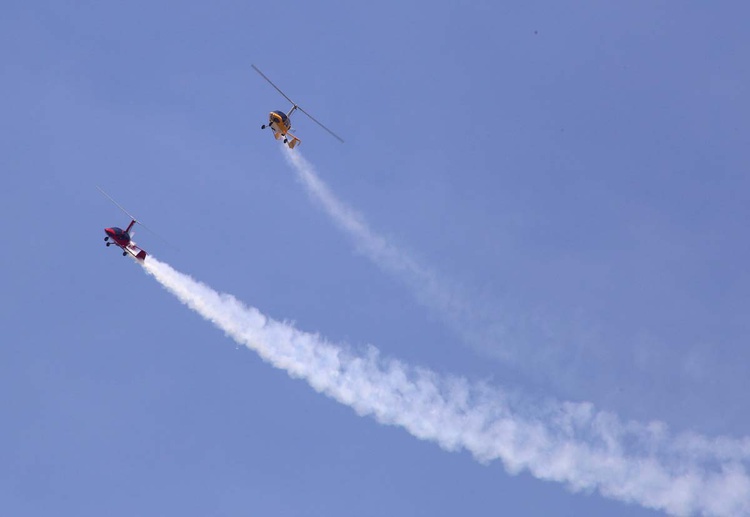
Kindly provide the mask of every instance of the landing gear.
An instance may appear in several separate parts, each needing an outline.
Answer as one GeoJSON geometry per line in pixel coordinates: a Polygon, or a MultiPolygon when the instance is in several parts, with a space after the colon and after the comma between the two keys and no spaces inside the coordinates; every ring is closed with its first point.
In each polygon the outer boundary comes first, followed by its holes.
{"type": "Polygon", "coordinates": [[[109,239],[109,238],[107,235],[105,238],[104,236],[104,241],[108,241],[109,239]]]}
{"type": "Polygon", "coordinates": [[[112,244],[109,242],[107,242],[106,245],[108,247],[112,244]]]}
{"type": "Polygon", "coordinates": [[[285,138],[283,141],[283,143],[287,144],[288,142],[289,141],[285,138]]]}
{"type": "Polygon", "coordinates": [[[127,255],[127,252],[123,251],[122,255],[125,256],[127,255]]]}
{"type": "Polygon", "coordinates": [[[265,129],[266,127],[265,123],[264,125],[261,126],[261,129],[265,129]]]}

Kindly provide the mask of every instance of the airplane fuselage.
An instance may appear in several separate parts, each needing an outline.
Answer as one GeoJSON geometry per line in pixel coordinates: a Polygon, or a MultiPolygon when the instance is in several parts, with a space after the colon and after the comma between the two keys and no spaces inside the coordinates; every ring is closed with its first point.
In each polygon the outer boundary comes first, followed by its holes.
{"type": "Polygon", "coordinates": [[[105,233],[113,242],[115,244],[121,247],[127,246],[131,241],[130,234],[126,231],[118,227],[104,228],[105,233]]]}

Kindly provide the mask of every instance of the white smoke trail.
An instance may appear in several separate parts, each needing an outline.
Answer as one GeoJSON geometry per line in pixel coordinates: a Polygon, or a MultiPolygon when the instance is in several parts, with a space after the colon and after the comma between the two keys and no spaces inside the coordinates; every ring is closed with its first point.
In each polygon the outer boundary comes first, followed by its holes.
{"type": "Polygon", "coordinates": [[[332,220],[350,236],[358,250],[384,270],[395,275],[408,285],[420,303],[437,312],[446,324],[466,342],[474,346],[487,350],[506,362],[517,362],[518,358],[512,349],[514,344],[509,338],[510,330],[495,317],[469,303],[458,287],[449,284],[443,279],[439,279],[436,273],[413,259],[409,254],[395,246],[385,238],[371,230],[361,215],[337,198],[328,187],[316,174],[312,165],[303,158],[299,151],[292,151],[282,145],[282,152],[312,199],[319,203],[332,220]]]}
{"type": "Polygon", "coordinates": [[[403,251],[398,249],[381,236],[371,230],[360,215],[340,201],[320,179],[314,172],[312,166],[297,152],[292,152],[284,147],[282,151],[287,160],[298,172],[298,176],[310,195],[320,203],[335,223],[352,236],[359,250],[380,266],[393,272],[405,274],[407,280],[420,287],[426,299],[436,299],[439,305],[449,306],[451,302],[450,297],[436,279],[435,274],[417,263],[403,251]]]}
{"type": "Polygon", "coordinates": [[[574,491],[595,489],[604,496],[679,515],[739,516],[750,515],[750,480],[745,467],[750,458],[750,439],[736,440],[726,438],[710,439],[695,435],[670,435],[664,424],[623,422],[610,413],[598,412],[588,403],[545,403],[531,409],[528,404],[492,386],[471,383],[464,378],[440,376],[426,369],[411,367],[396,360],[383,358],[373,346],[360,354],[330,343],[318,335],[302,332],[287,324],[272,320],[228,294],[221,294],[149,256],[142,266],[175,296],[237,342],[250,348],[272,365],[308,382],[315,390],[353,408],[359,415],[370,415],[383,424],[400,426],[417,438],[432,441],[447,451],[466,450],[482,463],[500,459],[511,474],[526,470],[539,479],[559,481],[574,491]]]}

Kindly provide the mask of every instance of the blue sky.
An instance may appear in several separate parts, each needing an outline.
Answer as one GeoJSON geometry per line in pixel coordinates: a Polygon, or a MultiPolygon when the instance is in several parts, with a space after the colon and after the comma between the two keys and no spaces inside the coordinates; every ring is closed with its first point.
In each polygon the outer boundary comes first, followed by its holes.
{"type": "Polygon", "coordinates": [[[0,18],[2,133],[0,155],[5,181],[0,193],[5,235],[0,394],[0,509],[12,515],[258,515],[655,515],[650,510],[505,471],[498,461],[483,466],[465,452],[452,453],[352,411],[265,363],[182,306],[138,267],[104,246],[102,228],[128,222],[95,188],[99,184],[174,246],[140,230],[135,240],[162,261],[281,320],[357,350],[369,344],[409,364],[522,393],[532,408],[541,401],[587,401],[626,420],[665,422],[672,431],[741,438],[747,434],[748,247],[744,234],[748,213],[748,121],[747,7],[740,3],[646,2],[615,6],[602,4],[385,2],[367,5],[337,3],[132,2],[120,5],[9,2],[0,18]],[[332,191],[401,252],[430,270],[462,304],[464,327],[451,326],[449,314],[425,303],[403,277],[377,266],[308,194],[266,130],[259,130],[271,109],[287,109],[284,100],[249,67],[254,62],[296,101],[347,140],[343,146],[308,120],[294,116],[302,154],[332,191]]]}

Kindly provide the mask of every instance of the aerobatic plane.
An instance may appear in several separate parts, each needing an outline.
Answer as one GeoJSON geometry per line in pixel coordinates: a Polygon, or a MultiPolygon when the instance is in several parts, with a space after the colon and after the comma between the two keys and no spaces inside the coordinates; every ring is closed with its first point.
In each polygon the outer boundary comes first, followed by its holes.
{"type": "Polygon", "coordinates": [[[302,141],[292,133],[291,115],[297,110],[303,113],[337,139],[342,143],[344,142],[342,138],[337,135],[294,102],[259,69],[254,65],[250,66],[267,81],[288,101],[292,104],[292,108],[286,113],[280,110],[272,111],[269,114],[269,120],[268,124],[262,124],[261,129],[268,127],[272,130],[274,136],[277,140],[283,137],[283,141],[291,150],[302,141]]]}
{"type": "Polygon", "coordinates": [[[107,247],[114,245],[120,248],[124,257],[129,254],[136,259],[143,261],[147,256],[147,252],[136,245],[132,238],[134,225],[139,222],[101,188],[97,187],[100,191],[105,196],[132,219],[126,229],[115,227],[109,227],[104,229],[105,235],[104,239],[107,247]]]}

